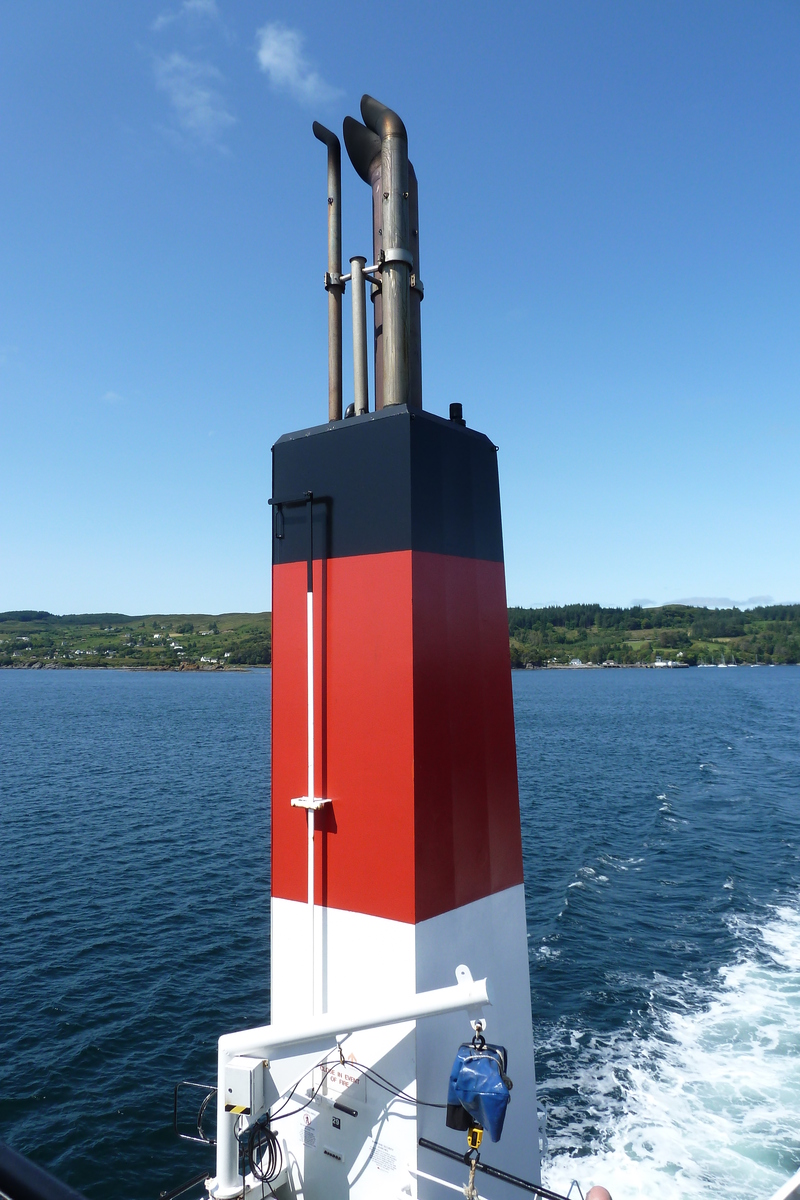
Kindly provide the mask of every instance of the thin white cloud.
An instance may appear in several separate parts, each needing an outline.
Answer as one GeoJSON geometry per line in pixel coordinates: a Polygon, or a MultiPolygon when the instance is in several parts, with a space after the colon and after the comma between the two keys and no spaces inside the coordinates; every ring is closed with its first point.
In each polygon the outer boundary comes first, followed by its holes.
{"type": "Polygon", "coordinates": [[[113,405],[119,404],[124,402],[124,397],[115,391],[107,391],[101,398],[103,402],[113,405]]]}
{"type": "Polygon", "coordinates": [[[190,59],[177,51],[167,56],[156,58],[154,66],[157,87],[168,96],[176,122],[184,132],[200,142],[220,148],[224,134],[237,120],[230,112],[217,86],[223,78],[218,69],[209,63],[190,59]]]}
{"type": "Polygon", "coordinates": [[[342,94],[341,89],[329,85],[307,61],[303,53],[303,34],[280,23],[269,23],[257,31],[257,57],[260,68],[267,74],[273,87],[287,92],[303,104],[325,103],[334,99],[342,94]]]}
{"type": "Polygon", "coordinates": [[[157,17],[151,26],[154,31],[160,31],[176,21],[184,17],[193,18],[219,19],[219,11],[216,0],[183,0],[178,10],[166,10],[157,17]]]}

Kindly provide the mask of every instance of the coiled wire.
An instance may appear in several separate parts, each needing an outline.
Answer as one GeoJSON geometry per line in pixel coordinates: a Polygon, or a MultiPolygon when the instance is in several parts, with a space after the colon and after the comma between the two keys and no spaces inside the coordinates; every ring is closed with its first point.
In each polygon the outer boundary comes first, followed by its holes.
{"type": "Polygon", "coordinates": [[[283,1168],[283,1154],[277,1134],[271,1127],[269,1113],[249,1127],[247,1134],[247,1156],[253,1176],[259,1181],[268,1185],[279,1175],[283,1168]]]}
{"type": "MultiPolygon", "coordinates": [[[[246,1143],[246,1158],[254,1178],[269,1188],[270,1194],[274,1194],[269,1186],[281,1173],[284,1163],[283,1153],[277,1133],[272,1127],[272,1123],[296,1115],[308,1107],[320,1092],[329,1074],[344,1062],[340,1052],[340,1058],[331,1062],[325,1057],[301,1077],[272,1114],[266,1114],[243,1131],[240,1140],[246,1143]],[[286,1110],[301,1083],[318,1068],[322,1076],[319,1083],[308,1096],[306,1101],[290,1111],[286,1110]]],[[[373,1069],[356,1061],[348,1060],[346,1064],[349,1069],[354,1069],[385,1091],[396,1098],[414,1105],[444,1109],[447,1105],[419,1100],[392,1083],[373,1069]]]]}

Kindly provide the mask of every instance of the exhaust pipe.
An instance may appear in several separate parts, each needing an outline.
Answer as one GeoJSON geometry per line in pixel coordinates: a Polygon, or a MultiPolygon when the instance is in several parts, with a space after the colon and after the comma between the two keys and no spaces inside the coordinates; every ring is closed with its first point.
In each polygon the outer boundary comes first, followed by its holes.
{"type": "Polygon", "coordinates": [[[419,255],[419,217],[417,177],[413,166],[409,160],[409,240],[412,259],[412,272],[410,282],[410,330],[409,353],[409,405],[422,408],[421,320],[421,302],[423,298],[423,286],[420,278],[419,255]]]}
{"type": "Polygon", "coordinates": [[[412,261],[409,245],[409,184],[407,132],[401,119],[395,112],[366,94],[361,100],[361,111],[364,124],[381,138],[382,239],[383,393],[383,407],[409,403],[410,281],[412,261]]]}
{"type": "Polygon", "coordinates": [[[344,286],[341,277],[341,151],[339,139],[334,133],[315,121],[312,126],[315,137],[327,146],[328,214],[328,267],[325,277],[325,287],[328,293],[328,375],[329,385],[328,420],[333,421],[342,419],[342,297],[344,286]]]}
{"type": "Polygon", "coordinates": [[[370,280],[374,319],[375,409],[401,404],[422,407],[420,303],[423,295],[419,272],[418,192],[415,171],[408,159],[407,134],[403,122],[395,112],[366,94],[360,103],[364,123],[345,117],[343,131],[347,152],[358,174],[370,185],[373,199],[373,266],[364,271],[366,262],[360,255],[351,259],[351,274],[342,275],[341,252],[341,149],[338,137],[318,122],[313,123],[314,136],[327,147],[328,205],[328,269],[324,277],[328,297],[329,421],[341,420],[343,412],[342,365],[342,298],[347,280],[354,280],[354,412],[368,412],[363,279],[370,280]]]}
{"type": "MultiPolygon", "coordinates": [[[[379,263],[382,246],[381,138],[354,118],[346,116],[343,123],[343,136],[348,155],[356,172],[370,187],[372,194],[373,232],[373,263],[379,263]]],[[[371,298],[373,306],[373,350],[375,397],[375,409],[383,408],[383,346],[382,341],[383,323],[381,285],[373,282],[371,286],[371,298]]]]}
{"type": "MultiPolygon", "coordinates": [[[[383,192],[381,170],[381,139],[378,133],[348,115],[343,122],[343,136],[348,155],[356,172],[371,187],[373,206],[373,261],[379,263],[383,246],[383,192]]],[[[420,279],[418,197],[417,179],[413,166],[409,161],[408,166],[409,243],[412,259],[410,295],[409,386],[408,405],[422,407],[421,329],[420,308],[423,291],[420,279]]],[[[375,408],[383,408],[383,305],[380,285],[373,283],[371,291],[374,319],[374,352],[375,408]]]]}

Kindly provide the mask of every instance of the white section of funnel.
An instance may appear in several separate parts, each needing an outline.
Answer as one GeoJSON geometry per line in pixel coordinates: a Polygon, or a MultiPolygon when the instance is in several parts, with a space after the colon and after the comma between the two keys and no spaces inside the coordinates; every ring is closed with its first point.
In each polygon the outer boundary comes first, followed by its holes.
{"type": "MultiPolygon", "coordinates": [[[[333,1012],[384,1006],[386,998],[438,988],[447,982],[453,962],[467,962],[476,978],[485,976],[495,985],[485,1038],[508,1048],[508,1072],[515,1083],[502,1137],[485,1157],[498,1168],[538,1184],[540,1177],[537,1115],[524,888],[520,884],[414,925],[366,914],[316,905],[316,939],[320,950],[318,982],[326,1009],[333,1012]]],[[[444,1111],[424,1104],[401,1110],[400,1103],[367,1084],[369,1104],[356,1091],[342,1100],[359,1111],[358,1122],[381,1121],[380,1142],[397,1160],[395,1173],[369,1167],[351,1174],[350,1200],[396,1200],[408,1179],[402,1177],[406,1163],[462,1188],[467,1178],[462,1165],[418,1146],[419,1136],[463,1153],[466,1147],[464,1134],[447,1129],[444,1111]],[[383,1195],[382,1182],[396,1184],[390,1198],[383,1195]],[[380,1106],[391,1101],[384,1117],[380,1106]]],[[[461,1012],[418,1023],[415,1028],[400,1026],[355,1035],[343,1049],[422,1100],[443,1103],[456,1048],[473,1035],[461,1012]]],[[[274,898],[271,907],[271,1018],[282,1026],[297,1019],[298,1002],[308,991],[305,902],[274,898]]],[[[322,1176],[323,1138],[319,1134],[318,1151],[304,1146],[299,1129],[288,1141],[310,1172],[307,1200],[331,1200],[322,1176]]],[[[478,1188],[495,1200],[519,1200],[519,1191],[497,1179],[478,1188]]],[[[424,1200],[447,1200],[447,1191],[428,1181],[419,1185],[424,1200]]]]}

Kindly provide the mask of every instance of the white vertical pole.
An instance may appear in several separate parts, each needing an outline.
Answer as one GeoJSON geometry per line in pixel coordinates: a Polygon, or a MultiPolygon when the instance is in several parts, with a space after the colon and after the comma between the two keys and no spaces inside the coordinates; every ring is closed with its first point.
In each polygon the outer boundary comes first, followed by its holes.
{"type": "Polygon", "coordinates": [[[308,897],[310,941],[311,999],[311,1015],[315,1014],[315,993],[316,987],[314,889],[315,863],[314,849],[315,815],[313,806],[315,779],[314,712],[314,618],[313,589],[307,592],[307,686],[308,708],[308,791],[309,807],[307,811],[308,833],[308,897]]]}
{"type": "Polygon", "coordinates": [[[366,323],[366,305],[363,269],[367,262],[363,256],[355,256],[350,259],[351,268],[352,317],[354,372],[354,406],[356,416],[369,411],[366,323]]]}

